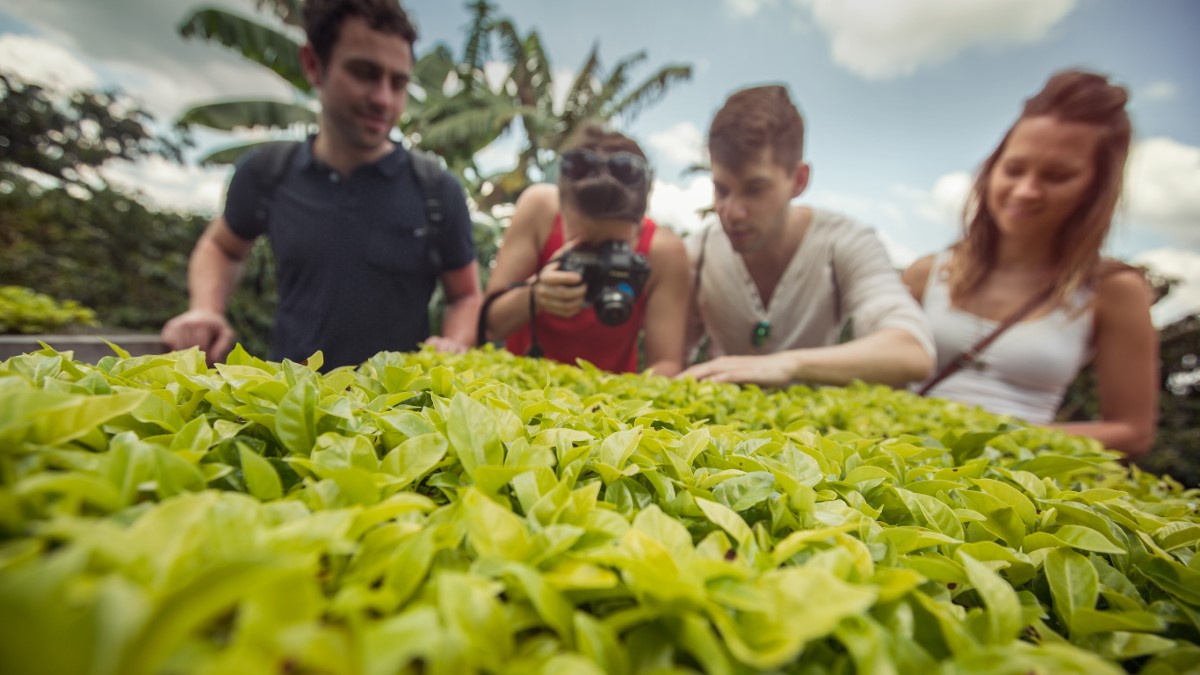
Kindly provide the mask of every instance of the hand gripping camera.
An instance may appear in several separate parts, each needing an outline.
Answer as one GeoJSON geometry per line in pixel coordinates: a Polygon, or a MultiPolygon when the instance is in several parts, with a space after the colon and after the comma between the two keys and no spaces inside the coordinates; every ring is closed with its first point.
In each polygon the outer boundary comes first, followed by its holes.
{"type": "Polygon", "coordinates": [[[619,325],[630,319],[635,301],[641,292],[650,274],[650,266],[643,256],[631,250],[627,241],[613,240],[594,245],[582,245],[565,252],[559,262],[560,269],[579,273],[586,287],[585,302],[592,304],[599,320],[606,325],[619,325]]]}

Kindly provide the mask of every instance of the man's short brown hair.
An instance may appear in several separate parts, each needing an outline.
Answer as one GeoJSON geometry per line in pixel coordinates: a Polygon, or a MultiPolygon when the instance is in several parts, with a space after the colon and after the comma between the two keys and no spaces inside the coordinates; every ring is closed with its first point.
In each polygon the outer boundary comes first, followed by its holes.
{"type": "Polygon", "coordinates": [[[767,85],[743,89],[732,94],[715,116],[709,129],[708,144],[712,162],[738,170],[761,153],[764,148],[771,148],[774,162],[790,170],[798,166],[803,156],[804,124],[803,119],[783,85],[767,85]]]}
{"type": "Polygon", "coordinates": [[[339,37],[341,27],[346,19],[355,16],[362,18],[372,30],[398,35],[407,41],[411,48],[417,38],[417,32],[407,14],[397,0],[306,0],[303,10],[304,26],[308,40],[321,63],[328,64],[333,47],[339,37]]]}

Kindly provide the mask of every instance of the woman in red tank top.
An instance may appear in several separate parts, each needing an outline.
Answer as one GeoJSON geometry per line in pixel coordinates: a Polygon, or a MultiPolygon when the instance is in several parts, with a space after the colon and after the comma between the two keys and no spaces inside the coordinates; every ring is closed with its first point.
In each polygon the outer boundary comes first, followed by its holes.
{"type": "Polygon", "coordinates": [[[488,305],[483,319],[488,339],[505,339],[507,349],[523,356],[536,344],[544,357],[573,365],[579,358],[611,372],[637,372],[639,360],[639,334],[644,338],[645,366],[660,375],[674,375],[683,368],[684,337],[690,273],[685,249],[675,233],[660,228],[644,215],[651,179],[642,148],[626,136],[590,124],[583,127],[561,159],[559,185],[534,185],[521,194],[488,284],[489,296],[498,295],[488,305]],[[581,251],[607,248],[623,252],[610,258],[600,255],[590,256],[589,280],[604,279],[603,288],[620,288],[625,295],[615,298],[616,313],[607,311],[614,306],[606,304],[602,318],[589,300],[602,290],[585,286],[581,273],[560,269],[560,261],[569,251],[577,260],[581,251]],[[628,253],[641,257],[649,267],[649,275],[636,273],[640,262],[628,253]],[[596,259],[610,260],[611,265],[597,264],[596,259]]]}

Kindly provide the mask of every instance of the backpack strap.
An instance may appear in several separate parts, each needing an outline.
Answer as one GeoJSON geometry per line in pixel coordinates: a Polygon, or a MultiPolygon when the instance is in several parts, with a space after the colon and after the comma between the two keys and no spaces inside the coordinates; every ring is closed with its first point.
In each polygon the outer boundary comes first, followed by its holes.
{"type": "MultiPolygon", "coordinates": [[[[436,155],[415,148],[409,151],[418,189],[421,195],[426,222],[425,228],[427,255],[431,268],[438,272],[442,270],[441,250],[439,245],[445,218],[441,195],[441,189],[445,174],[441,159],[436,155]]],[[[253,167],[258,184],[256,205],[254,215],[256,223],[262,231],[266,231],[272,202],[275,192],[283,180],[301,145],[300,141],[274,141],[259,145],[248,161],[253,167]]]]}
{"type": "Polygon", "coordinates": [[[443,268],[440,246],[444,223],[444,212],[441,197],[441,189],[445,174],[441,160],[437,155],[414,148],[409,151],[415,176],[423,202],[426,221],[426,255],[432,269],[440,273],[443,268]]]}
{"type": "Polygon", "coordinates": [[[274,141],[261,144],[247,161],[254,167],[254,174],[257,180],[257,196],[254,214],[255,221],[261,231],[266,232],[270,210],[275,191],[281,183],[292,163],[300,146],[300,141],[274,141]]]}

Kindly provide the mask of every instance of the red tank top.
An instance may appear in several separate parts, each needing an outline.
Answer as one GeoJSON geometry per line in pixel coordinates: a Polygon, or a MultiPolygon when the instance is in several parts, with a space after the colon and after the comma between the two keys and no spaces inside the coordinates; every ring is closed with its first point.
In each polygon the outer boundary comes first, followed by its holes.
{"type": "MultiPolygon", "coordinates": [[[[638,372],[638,336],[643,325],[647,293],[642,292],[636,300],[630,319],[623,324],[612,326],[601,323],[590,303],[573,317],[565,318],[539,312],[535,317],[538,340],[546,358],[573,365],[579,357],[608,372],[638,372]]],[[[540,270],[564,244],[561,213],[555,219],[551,232],[540,253],[538,263],[540,270]]],[[[530,329],[528,324],[509,336],[505,345],[509,351],[519,355],[526,355],[531,345],[530,329]]],[[[635,251],[648,258],[650,244],[657,225],[651,220],[645,217],[635,251]]]]}

